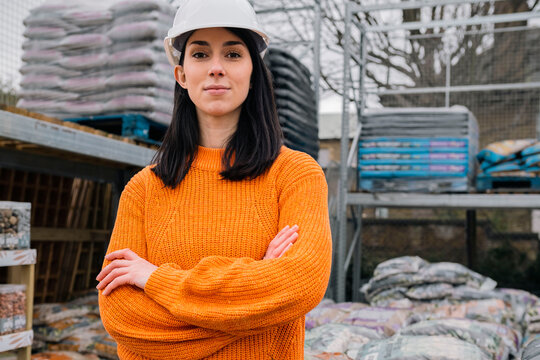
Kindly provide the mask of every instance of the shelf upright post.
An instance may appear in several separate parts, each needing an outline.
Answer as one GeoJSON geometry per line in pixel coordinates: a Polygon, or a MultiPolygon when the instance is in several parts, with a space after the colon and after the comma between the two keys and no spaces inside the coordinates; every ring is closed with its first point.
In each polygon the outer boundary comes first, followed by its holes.
{"type": "Polygon", "coordinates": [[[323,0],[314,0],[315,4],[315,14],[314,29],[315,35],[313,52],[314,50],[314,64],[313,79],[314,83],[315,99],[317,114],[319,113],[320,89],[320,74],[321,40],[321,27],[322,17],[321,4],[323,0]]]}
{"type": "Polygon", "coordinates": [[[336,273],[335,296],[337,302],[345,302],[346,274],[344,264],[346,255],[347,239],[347,202],[348,166],[347,162],[349,125],[349,92],[350,54],[349,54],[351,26],[351,4],[347,1],[346,6],[345,31],[344,47],[343,92],[342,122],[340,160],[340,178],[338,192],[338,222],[339,226],[338,247],[338,252],[336,258],[336,273]]]}
{"type": "MultiPolygon", "coordinates": [[[[361,273],[362,265],[362,241],[363,243],[362,234],[362,216],[364,207],[359,204],[356,207],[356,213],[358,217],[357,221],[355,222],[356,226],[355,233],[358,233],[358,237],[356,243],[354,243],[354,257],[352,283],[352,301],[359,302],[360,300],[361,273]]],[[[357,116],[359,130],[361,131],[361,122],[364,111],[366,109],[367,97],[366,93],[364,91],[364,84],[366,73],[367,57],[366,59],[367,49],[367,32],[363,24],[359,24],[360,38],[359,50],[360,52],[361,66],[359,74],[359,100],[360,104],[356,104],[357,116]]],[[[354,148],[351,149],[351,153],[356,152],[357,157],[358,154],[357,146],[353,143],[354,148]]],[[[359,169],[356,163],[355,169],[359,169]]],[[[357,170],[356,171],[356,176],[359,176],[357,170]]]]}

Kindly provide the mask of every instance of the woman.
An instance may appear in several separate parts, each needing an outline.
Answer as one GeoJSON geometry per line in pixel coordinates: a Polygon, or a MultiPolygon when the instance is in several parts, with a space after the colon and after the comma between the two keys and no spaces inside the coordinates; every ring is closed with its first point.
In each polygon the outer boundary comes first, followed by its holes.
{"type": "Polygon", "coordinates": [[[303,359],[305,314],[318,304],[325,293],[331,267],[331,241],[327,204],[327,185],[321,167],[309,156],[283,146],[269,75],[261,57],[266,48],[266,37],[256,24],[255,13],[246,0],[187,0],[179,10],[165,43],[176,81],[173,119],[153,164],[143,169],[130,180],[123,191],[103,270],[98,276],[100,310],[104,326],[117,342],[119,359],[303,359]]]}

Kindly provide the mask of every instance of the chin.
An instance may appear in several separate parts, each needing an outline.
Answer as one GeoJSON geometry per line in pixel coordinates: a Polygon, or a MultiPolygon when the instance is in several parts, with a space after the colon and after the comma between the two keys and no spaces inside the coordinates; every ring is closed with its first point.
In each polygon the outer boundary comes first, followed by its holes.
{"type": "Polygon", "coordinates": [[[200,109],[207,114],[211,116],[218,117],[227,115],[237,110],[239,108],[237,107],[226,106],[224,107],[220,106],[216,106],[214,107],[204,108],[200,109]]]}

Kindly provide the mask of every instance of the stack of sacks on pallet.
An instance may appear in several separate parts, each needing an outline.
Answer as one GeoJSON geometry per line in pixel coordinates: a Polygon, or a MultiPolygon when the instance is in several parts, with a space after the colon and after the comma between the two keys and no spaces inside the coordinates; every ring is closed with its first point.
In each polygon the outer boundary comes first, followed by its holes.
{"type": "Polygon", "coordinates": [[[533,308],[540,305],[540,299],[526,291],[511,289],[495,289],[495,282],[456,263],[430,263],[418,257],[402,257],[383,262],[376,269],[373,278],[363,288],[372,306],[364,306],[352,303],[338,304],[325,300],[306,316],[306,359],[404,360],[420,359],[453,360],[471,359],[485,360],[507,360],[519,358],[523,336],[526,332],[528,314],[532,314],[533,308]],[[307,325],[318,325],[311,329],[307,325]]]}
{"type": "Polygon", "coordinates": [[[76,352],[70,351],[48,351],[39,353],[31,355],[31,360],[100,360],[101,358],[94,354],[81,354],[76,352]]]}
{"type": "MultiPolygon", "coordinates": [[[[529,360],[537,356],[540,360],[540,304],[536,304],[536,305],[529,308],[525,316],[525,334],[523,344],[523,351],[528,354],[529,360]],[[524,349],[528,347],[528,350],[524,349]]],[[[525,356],[521,357],[525,360],[525,356]]]]}
{"type": "Polygon", "coordinates": [[[33,349],[42,358],[62,352],[72,352],[84,354],[90,358],[97,356],[108,359],[118,359],[116,342],[110,337],[104,328],[99,316],[99,312],[97,291],[93,291],[68,303],[39,304],[34,306],[34,318],[33,322],[34,338],[33,349]]]}
{"type": "Polygon", "coordinates": [[[540,172],[540,142],[536,139],[522,139],[518,140],[508,140],[491,143],[477,154],[477,158],[480,164],[481,175],[492,176],[513,176],[522,177],[539,176],[540,172]]]}
{"type": "Polygon", "coordinates": [[[534,340],[524,346],[522,354],[520,358],[522,360],[540,360],[540,338],[535,338],[534,340]]]}
{"type": "Polygon", "coordinates": [[[316,97],[310,71],[297,59],[288,52],[275,48],[270,48],[267,52],[265,59],[273,78],[275,96],[279,119],[284,133],[285,143],[290,148],[308,153],[314,158],[318,157],[319,146],[318,135],[318,123],[316,97]]]}
{"type": "Polygon", "coordinates": [[[475,118],[465,107],[455,106],[451,108],[391,108],[367,110],[362,116],[362,125],[358,153],[359,189],[369,191],[462,192],[472,189],[475,172],[474,157],[477,153],[478,141],[478,126],[475,118]]]}
{"type": "Polygon", "coordinates": [[[20,69],[22,76],[19,107],[60,118],[86,117],[96,115],[135,113],[146,115],[152,120],[165,124],[170,123],[173,100],[174,79],[164,51],[162,41],[174,17],[174,8],[164,0],[150,0],[100,1],[85,2],[81,1],[61,2],[53,0],[33,9],[24,21],[26,28],[24,35],[27,39],[23,45],[23,65],[20,69]]]}

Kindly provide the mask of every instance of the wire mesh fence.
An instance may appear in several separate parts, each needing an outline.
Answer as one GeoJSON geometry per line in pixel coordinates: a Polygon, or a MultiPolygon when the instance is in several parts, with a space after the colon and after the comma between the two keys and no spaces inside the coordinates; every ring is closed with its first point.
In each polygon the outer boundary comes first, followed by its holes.
{"type": "Polygon", "coordinates": [[[466,106],[478,119],[480,148],[492,142],[508,139],[529,138],[536,136],[537,119],[540,109],[540,27],[521,25],[523,26],[501,27],[509,24],[484,24],[481,29],[469,30],[449,25],[436,31],[427,31],[421,34],[419,30],[409,31],[367,31],[366,36],[367,55],[365,59],[367,80],[364,90],[367,107],[446,107],[456,105],[466,106]]]}

